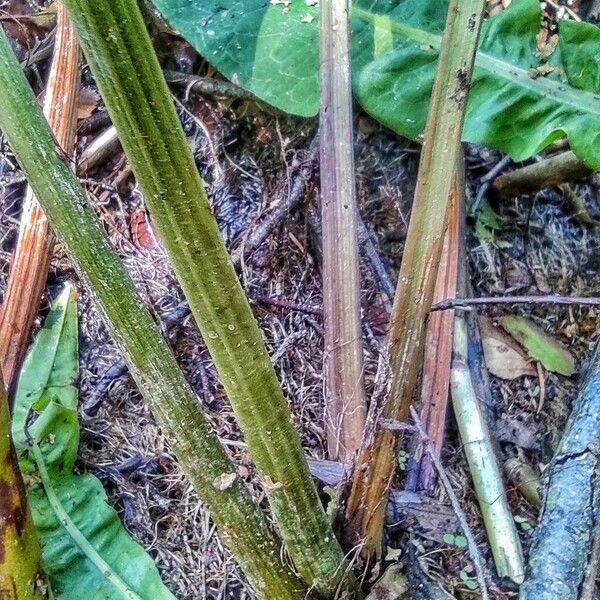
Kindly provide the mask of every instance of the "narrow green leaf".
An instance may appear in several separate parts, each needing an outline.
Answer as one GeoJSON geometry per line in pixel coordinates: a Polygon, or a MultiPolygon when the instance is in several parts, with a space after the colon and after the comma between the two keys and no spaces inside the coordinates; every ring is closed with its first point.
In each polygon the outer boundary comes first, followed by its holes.
{"type": "Polygon", "coordinates": [[[30,410],[36,415],[43,414],[29,429],[29,433],[40,445],[50,472],[71,472],[76,458],[79,438],[79,427],[77,421],[77,403],[78,393],[75,385],[78,375],[78,333],[76,307],[76,292],[71,284],[67,284],[54,302],[42,328],[38,334],[24,361],[17,386],[13,411],[12,430],[13,439],[22,470],[30,473],[34,464],[29,456],[30,447],[25,433],[25,426],[30,410]]]}
{"type": "MultiPolygon", "coordinates": [[[[536,54],[536,36],[540,27],[540,6],[538,0],[513,0],[510,6],[484,23],[462,139],[499,148],[518,160],[531,156],[559,137],[567,135],[576,154],[592,168],[600,169],[600,63],[598,48],[599,29],[593,25],[568,21],[561,22],[559,50],[549,61],[554,71],[539,77],[534,70],[546,62],[536,54]]],[[[261,0],[154,0],[155,4],[188,41],[224,75],[279,109],[303,116],[316,115],[318,108],[318,11],[304,2],[268,2],[261,0]]],[[[356,0],[353,4],[353,84],[355,95],[366,111],[399,134],[416,139],[423,133],[447,7],[447,0],[356,0]]]]}
{"type": "Polygon", "coordinates": [[[91,475],[74,476],[72,472],[77,453],[80,430],[76,412],[77,390],[74,384],[78,361],[76,295],[71,284],[67,284],[52,306],[43,328],[36,337],[24,364],[15,398],[14,414],[19,422],[13,424],[13,434],[19,436],[19,466],[27,473],[37,472],[42,484],[34,484],[27,493],[42,549],[42,562],[56,598],[64,600],[92,599],[169,600],[174,598],[162,583],[152,560],[138,544],[133,541],[121,524],[117,514],[109,505],[101,483],[91,475]]]}
{"type": "Polygon", "coordinates": [[[532,358],[539,361],[546,369],[567,376],[573,375],[576,371],[576,365],[575,360],[571,353],[557,340],[546,333],[530,321],[520,316],[511,315],[500,318],[500,322],[504,329],[518,341],[532,358]]]}
{"type": "Polygon", "coordinates": [[[42,547],[42,562],[57,600],[123,600],[174,600],[173,596],[164,585],[152,560],[146,553],[129,535],[120,522],[117,514],[108,503],[100,481],[91,475],[72,476],[52,480],[44,478],[44,485],[32,488],[28,494],[34,521],[42,547]]]}

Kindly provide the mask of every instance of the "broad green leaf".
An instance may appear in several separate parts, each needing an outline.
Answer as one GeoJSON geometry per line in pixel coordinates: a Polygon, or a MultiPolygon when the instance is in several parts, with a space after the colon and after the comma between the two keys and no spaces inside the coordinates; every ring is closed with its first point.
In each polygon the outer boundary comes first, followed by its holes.
{"type": "Polygon", "coordinates": [[[120,522],[117,514],[108,503],[101,482],[91,475],[76,475],[72,473],[77,455],[79,436],[76,383],[78,364],[76,295],[72,285],[68,284],[55,301],[25,360],[15,396],[13,432],[21,470],[33,476],[28,495],[35,525],[42,548],[42,562],[56,600],[173,600],[173,596],[165,587],[152,560],[129,535],[120,522]]]}
{"type": "Polygon", "coordinates": [[[305,0],[284,1],[254,0],[155,0],[154,3],[163,14],[201,54],[230,80],[250,90],[257,96],[281,110],[302,116],[314,116],[318,110],[318,83],[317,79],[318,49],[316,24],[319,11],[317,6],[307,6],[305,0]],[[301,21],[306,15],[315,18],[311,23],[301,21]]]}
{"type": "Polygon", "coordinates": [[[47,470],[70,473],[75,462],[79,438],[79,428],[77,420],[77,390],[76,385],[78,374],[78,334],[76,304],[76,292],[71,284],[67,284],[54,302],[44,324],[27,355],[21,371],[15,396],[12,426],[12,435],[22,470],[27,473],[33,471],[33,462],[29,454],[29,444],[24,430],[31,410],[33,416],[41,415],[29,429],[29,435],[34,437],[46,458],[47,470]]]}
{"type": "MultiPolygon", "coordinates": [[[[554,69],[545,75],[535,70],[546,63],[536,53],[536,36],[540,27],[539,0],[514,0],[509,7],[484,23],[462,139],[499,148],[519,161],[529,157],[560,137],[567,136],[575,153],[593,168],[600,169],[600,60],[598,27],[584,23],[561,21],[559,49],[547,62],[554,69]]],[[[318,10],[304,0],[153,0],[163,14],[197,50],[225,76],[251,91],[268,103],[287,112],[303,116],[314,116],[318,109],[318,10]]],[[[401,135],[418,140],[424,128],[447,5],[445,0],[355,0],[352,9],[352,29],[353,88],[357,99],[368,113],[401,135]]]]}
{"type": "Polygon", "coordinates": [[[108,566],[112,577],[108,579],[94,559],[94,553],[81,549],[59,519],[42,486],[35,486],[28,494],[34,521],[42,546],[42,558],[44,569],[49,577],[56,600],[119,600],[140,598],[144,600],[173,600],[174,596],[164,586],[152,560],[146,553],[129,535],[120,522],[117,514],[108,503],[100,481],[91,475],[70,475],[52,481],[53,492],[73,524],[108,566]]]}
{"type": "Polygon", "coordinates": [[[562,344],[528,320],[519,316],[512,315],[503,317],[499,320],[505,330],[521,344],[532,358],[539,361],[546,369],[567,376],[573,375],[576,371],[576,365],[574,357],[562,344]]]}

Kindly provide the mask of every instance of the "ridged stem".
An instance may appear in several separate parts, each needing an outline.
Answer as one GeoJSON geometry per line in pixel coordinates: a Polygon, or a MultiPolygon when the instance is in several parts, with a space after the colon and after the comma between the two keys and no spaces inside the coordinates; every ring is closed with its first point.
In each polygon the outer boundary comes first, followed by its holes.
{"type": "MultiPolygon", "coordinates": [[[[429,110],[409,228],[404,249],[387,342],[387,352],[391,374],[390,390],[381,407],[383,417],[405,421],[408,416],[423,355],[426,320],[431,307],[446,225],[451,188],[455,173],[465,110],[485,0],[450,0],[429,110]]],[[[394,471],[398,436],[388,430],[378,428],[361,453],[348,506],[348,516],[358,538],[364,542],[366,553],[380,552],[388,491],[394,471]]]]}
{"type": "Polygon", "coordinates": [[[252,457],[261,475],[284,542],[295,566],[308,585],[327,595],[345,581],[346,563],[318,497],[289,410],[259,328],[224,245],[177,115],[165,80],[135,0],[66,0],[66,5],[74,24],[82,47],[147,205],[244,434],[252,457]]]}
{"type": "Polygon", "coordinates": [[[281,544],[252,499],[202,412],[197,399],[118,259],[98,221],[89,207],[84,193],[66,164],[59,158],[54,140],[3,32],[0,27],[0,126],[27,177],[55,232],[61,240],[104,315],[114,338],[124,355],[134,379],[161,427],[165,429],[179,463],[202,500],[207,504],[224,540],[234,553],[259,598],[294,600],[305,597],[305,590],[294,574],[281,561],[281,544]]]}
{"type": "Polygon", "coordinates": [[[365,425],[366,403],[363,375],[363,352],[361,330],[359,260],[357,227],[358,219],[353,149],[352,99],[350,73],[348,17],[348,0],[320,0],[321,82],[321,104],[319,124],[321,201],[323,247],[323,307],[324,311],[326,426],[329,458],[347,463],[352,460],[361,443],[365,425]]]}

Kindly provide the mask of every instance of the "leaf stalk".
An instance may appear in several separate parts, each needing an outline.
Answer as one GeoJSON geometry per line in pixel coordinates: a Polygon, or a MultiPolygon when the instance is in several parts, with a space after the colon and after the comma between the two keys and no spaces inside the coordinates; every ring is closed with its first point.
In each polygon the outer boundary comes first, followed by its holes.
{"type": "Polygon", "coordinates": [[[320,0],[321,70],[321,104],[319,124],[321,199],[323,249],[323,305],[324,313],[326,426],[329,459],[349,462],[360,447],[365,425],[366,403],[363,375],[363,351],[361,330],[359,260],[357,225],[359,216],[356,195],[353,143],[353,130],[348,21],[348,0],[320,0]]]}
{"type": "Polygon", "coordinates": [[[74,23],[81,45],[160,236],[222,382],[261,476],[283,540],[296,568],[308,586],[325,595],[330,594],[340,586],[353,588],[353,578],[347,574],[347,564],[320,502],[286,401],[260,331],[226,249],[172,101],[168,88],[138,6],[135,0],[67,0],[65,4],[74,23]]]}
{"type": "MultiPolygon", "coordinates": [[[[373,411],[388,419],[407,421],[423,353],[426,320],[431,307],[446,225],[451,188],[456,169],[465,110],[485,1],[481,0],[451,0],[449,7],[432,94],[408,233],[404,250],[387,341],[387,356],[391,373],[390,389],[381,406],[373,406],[373,411]]],[[[389,487],[395,470],[398,436],[387,430],[379,428],[366,438],[356,470],[346,514],[358,539],[364,543],[364,551],[368,554],[381,551],[384,516],[389,487]]],[[[379,420],[373,417],[369,422],[376,424],[379,420]]]]}

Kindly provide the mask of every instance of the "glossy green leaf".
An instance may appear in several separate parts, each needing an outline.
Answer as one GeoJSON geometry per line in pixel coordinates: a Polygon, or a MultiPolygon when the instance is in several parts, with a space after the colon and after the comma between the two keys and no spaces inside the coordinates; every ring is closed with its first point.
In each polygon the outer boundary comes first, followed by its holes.
{"type": "Polygon", "coordinates": [[[567,376],[573,375],[576,371],[576,363],[572,354],[557,340],[542,330],[532,322],[522,317],[514,315],[501,317],[500,322],[504,329],[519,342],[533,359],[537,360],[548,370],[567,376]]]}
{"type": "Polygon", "coordinates": [[[39,444],[44,455],[49,472],[71,473],[76,458],[79,439],[79,426],[77,420],[77,390],[76,385],[78,374],[78,334],[76,304],[76,292],[71,284],[67,284],[54,302],[42,328],[38,334],[24,361],[16,390],[12,426],[12,435],[22,470],[27,474],[34,469],[30,453],[30,446],[25,433],[25,427],[30,411],[38,417],[27,431],[39,444]]]}
{"type": "Polygon", "coordinates": [[[77,455],[79,436],[76,381],[78,369],[77,320],[76,293],[68,283],[53,304],[42,330],[38,333],[24,363],[15,397],[13,432],[21,469],[36,481],[27,492],[42,551],[42,561],[56,600],[173,600],[173,596],[165,587],[152,560],[125,530],[113,508],[109,505],[100,481],[90,475],[76,475],[72,473],[77,455]]]}
{"type": "Polygon", "coordinates": [[[88,542],[94,551],[79,547],[65,527],[48,499],[46,490],[40,485],[30,490],[28,494],[35,524],[42,546],[42,560],[44,568],[49,577],[56,600],[116,600],[140,598],[144,600],[173,600],[174,596],[164,586],[152,560],[125,530],[113,508],[109,505],[100,481],[91,475],[58,477],[52,484],[56,497],[68,515],[72,523],[88,542]],[[110,571],[105,571],[97,562],[96,552],[108,566],[110,571]],[[111,574],[110,578],[105,577],[107,572],[111,574]]]}
{"type": "MultiPolygon", "coordinates": [[[[537,54],[536,38],[540,25],[539,0],[514,0],[508,8],[484,23],[462,139],[499,148],[518,160],[529,157],[560,137],[567,136],[575,153],[593,168],[600,169],[600,75],[599,28],[593,25],[569,21],[561,22],[559,48],[547,63],[553,68],[543,76],[536,70],[545,63],[537,54]]],[[[153,0],[163,14],[201,54],[229,79],[250,90],[266,102],[285,111],[302,116],[314,116],[318,109],[318,10],[305,1],[229,0],[153,0]]],[[[357,98],[368,113],[401,135],[417,140],[424,128],[447,4],[446,0],[354,0],[352,12],[353,89],[357,98]]]]}

